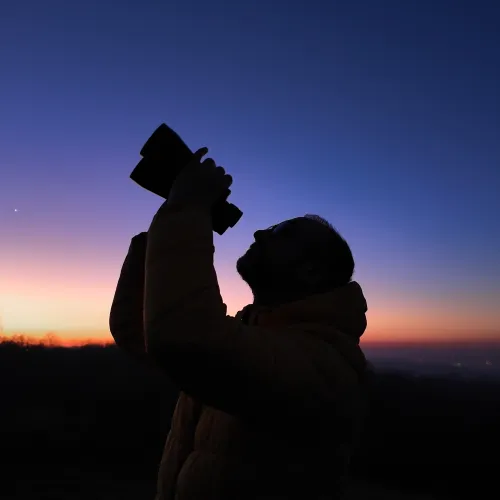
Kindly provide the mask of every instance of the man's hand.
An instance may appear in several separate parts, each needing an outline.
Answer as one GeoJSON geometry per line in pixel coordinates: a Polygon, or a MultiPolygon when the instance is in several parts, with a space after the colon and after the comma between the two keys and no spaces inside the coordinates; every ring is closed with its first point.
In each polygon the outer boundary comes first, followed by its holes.
{"type": "Polygon", "coordinates": [[[180,204],[198,206],[208,210],[218,201],[232,184],[232,177],[226,173],[222,167],[217,167],[213,159],[208,158],[203,161],[201,160],[208,152],[208,148],[200,148],[194,155],[192,160],[188,165],[184,167],[175,180],[170,191],[168,198],[167,205],[180,204]]]}

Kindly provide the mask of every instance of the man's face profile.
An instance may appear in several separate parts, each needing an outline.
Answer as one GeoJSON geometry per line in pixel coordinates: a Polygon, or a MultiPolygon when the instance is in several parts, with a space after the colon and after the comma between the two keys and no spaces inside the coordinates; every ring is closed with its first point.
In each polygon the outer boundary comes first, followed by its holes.
{"type": "Polygon", "coordinates": [[[254,241],[246,252],[237,262],[237,270],[241,277],[254,291],[264,287],[274,289],[291,282],[298,267],[303,264],[312,248],[326,241],[328,229],[315,221],[304,217],[299,217],[282,222],[264,230],[259,230],[254,233],[254,241]]]}

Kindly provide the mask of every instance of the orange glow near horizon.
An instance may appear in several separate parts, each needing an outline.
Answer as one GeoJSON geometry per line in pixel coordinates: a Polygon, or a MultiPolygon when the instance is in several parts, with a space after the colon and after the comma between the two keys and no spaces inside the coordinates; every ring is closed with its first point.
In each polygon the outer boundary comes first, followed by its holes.
{"type": "MultiPolygon", "coordinates": [[[[45,259],[46,266],[38,265],[26,250],[16,255],[16,265],[5,269],[0,288],[0,317],[4,336],[23,334],[38,340],[49,332],[55,334],[62,345],[77,345],[91,340],[100,343],[113,341],[108,329],[109,310],[123,257],[119,252],[106,252],[100,256],[99,265],[89,249],[81,248],[77,251],[68,244],[45,259]]],[[[478,293],[461,296],[457,293],[438,297],[420,295],[413,290],[401,290],[381,287],[376,283],[360,279],[369,304],[367,333],[363,336],[364,343],[406,343],[475,342],[500,340],[500,317],[494,294],[478,293]]],[[[252,300],[250,291],[236,274],[232,264],[233,258],[225,258],[217,266],[222,296],[226,299],[229,314],[233,315],[252,300]]]]}
{"type": "Polygon", "coordinates": [[[12,342],[24,345],[40,345],[50,347],[79,347],[89,345],[97,345],[104,346],[113,344],[113,339],[109,338],[108,339],[104,338],[89,336],[84,336],[72,338],[66,338],[63,336],[50,332],[28,335],[30,334],[16,333],[12,332],[2,336],[0,336],[0,343],[7,342],[12,342]]]}

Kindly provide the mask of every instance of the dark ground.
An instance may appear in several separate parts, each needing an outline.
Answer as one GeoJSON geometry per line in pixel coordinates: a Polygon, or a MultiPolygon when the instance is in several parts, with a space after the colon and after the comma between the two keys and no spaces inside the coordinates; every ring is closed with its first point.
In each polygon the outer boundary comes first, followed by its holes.
{"type": "MultiPolygon", "coordinates": [[[[53,348],[21,346],[4,342],[0,347],[0,382],[1,386],[0,443],[2,462],[0,488],[0,498],[61,499],[153,499],[158,464],[176,397],[176,391],[162,374],[129,358],[114,347],[53,348]]],[[[434,378],[418,378],[403,374],[379,373],[373,377],[371,389],[371,412],[362,443],[353,464],[354,498],[413,498],[400,493],[393,497],[386,489],[451,498],[467,497],[480,498],[496,478],[500,447],[500,384],[486,380],[464,381],[434,378]]]]}

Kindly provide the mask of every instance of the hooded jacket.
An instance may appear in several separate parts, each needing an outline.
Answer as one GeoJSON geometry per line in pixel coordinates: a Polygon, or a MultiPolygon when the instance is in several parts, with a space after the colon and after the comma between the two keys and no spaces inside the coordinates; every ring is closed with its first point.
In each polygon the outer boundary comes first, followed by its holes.
{"type": "Polygon", "coordinates": [[[354,282],[335,290],[274,308],[247,306],[234,317],[228,316],[220,294],[213,263],[213,237],[210,216],[201,210],[163,205],[149,229],[146,255],[144,301],[144,328],[148,353],[179,388],[181,393],[175,410],[160,466],[156,500],[223,500],[332,499],[340,496],[349,460],[364,411],[362,384],[366,363],[358,341],[366,327],[366,302],[359,285],[354,282]]]}

